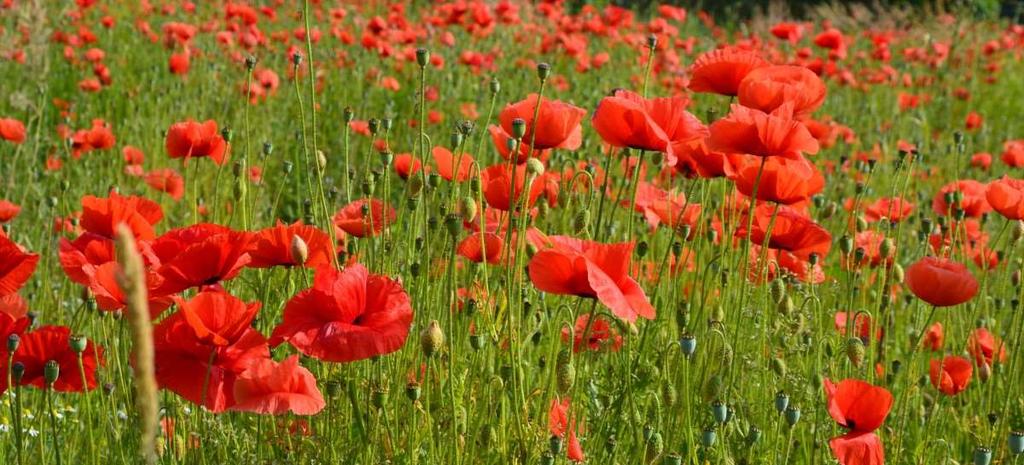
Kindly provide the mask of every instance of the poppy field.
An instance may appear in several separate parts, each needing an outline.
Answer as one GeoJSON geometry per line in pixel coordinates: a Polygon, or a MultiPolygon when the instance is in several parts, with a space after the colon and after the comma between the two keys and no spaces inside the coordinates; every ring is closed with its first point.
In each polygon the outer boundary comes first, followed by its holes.
{"type": "Polygon", "coordinates": [[[1024,25],[968,10],[816,10],[802,21],[766,13],[743,21],[667,5],[633,10],[599,3],[456,0],[427,2],[0,0],[0,463],[9,464],[731,464],[1012,464],[1024,462],[1024,312],[1024,132],[1019,115],[1024,96],[1024,25]]]}

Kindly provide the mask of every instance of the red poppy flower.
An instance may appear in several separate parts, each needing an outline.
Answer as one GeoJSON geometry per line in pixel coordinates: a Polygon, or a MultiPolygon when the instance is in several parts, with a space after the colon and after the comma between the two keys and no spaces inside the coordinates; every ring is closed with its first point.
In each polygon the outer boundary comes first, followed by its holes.
{"type": "Polygon", "coordinates": [[[710,150],[706,138],[676,143],[673,151],[677,158],[675,166],[676,171],[681,173],[688,177],[698,176],[704,178],[713,178],[733,175],[733,168],[726,153],[710,150]]]}
{"type": "Polygon", "coordinates": [[[538,112],[537,108],[538,94],[529,94],[526,99],[506,106],[499,115],[502,129],[508,134],[513,134],[512,123],[514,119],[523,119],[526,124],[526,131],[521,143],[536,150],[556,149],[575,150],[582,144],[582,128],[580,123],[586,114],[586,110],[557,100],[550,99],[542,100],[538,112]],[[537,112],[537,122],[534,121],[534,112],[537,112]]]}
{"type": "Polygon", "coordinates": [[[393,164],[396,174],[402,179],[407,179],[412,175],[418,173],[422,167],[421,161],[416,157],[408,153],[401,153],[403,154],[398,154],[394,157],[393,164]]]}
{"type": "MultiPolygon", "coordinates": [[[[851,327],[848,313],[840,311],[835,314],[834,319],[834,325],[836,329],[841,335],[846,336],[849,328],[852,328],[855,336],[866,342],[871,340],[871,330],[874,324],[872,319],[867,313],[857,313],[851,327]]],[[[883,334],[883,330],[880,326],[875,333],[875,340],[881,340],[883,334]]]]}
{"type": "Polygon", "coordinates": [[[746,107],[760,110],[768,114],[787,102],[792,103],[794,118],[803,120],[807,118],[824,103],[826,92],[825,84],[815,73],[802,66],[779,65],[758,68],[750,72],[740,84],[738,91],[739,103],[746,107]]]}
{"type": "MultiPolygon", "coordinates": [[[[48,387],[44,375],[46,362],[55,361],[59,366],[58,376],[53,385],[53,390],[60,392],[80,392],[94,389],[97,384],[96,370],[98,365],[103,365],[103,349],[88,340],[84,351],[80,354],[76,353],[70,346],[71,332],[69,328],[60,326],[44,326],[33,331],[22,334],[20,344],[13,357],[12,363],[21,363],[25,369],[20,385],[44,389],[48,387]],[[79,354],[84,374],[84,380],[79,366],[79,354]]],[[[7,356],[0,360],[0,372],[8,373],[7,356]]],[[[7,389],[7,377],[3,375],[0,379],[0,393],[7,389]]]]}
{"type": "Polygon", "coordinates": [[[966,216],[976,218],[992,210],[986,198],[986,186],[978,181],[969,179],[952,182],[942,187],[933,199],[932,206],[934,212],[939,215],[948,216],[954,211],[954,206],[947,201],[947,196],[962,196],[958,204],[966,216]]]}
{"type": "Polygon", "coordinates": [[[693,64],[690,69],[690,79],[688,87],[692,92],[707,93],[716,93],[721,95],[736,96],[741,82],[754,69],[770,65],[755,51],[742,49],[737,47],[724,47],[702,54],[693,64]]]}
{"type": "Polygon", "coordinates": [[[432,149],[432,156],[438,170],[438,174],[444,179],[450,181],[455,180],[459,182],[463,182],[469,180],[471,176],[471,171],[475,163],[474,159],[471,155],[463,153],[457,155],[443,147],[437,146],[432,149]]]}
{"type": "MultiPolygon", "coordinates": [[[[99,309],[105,311],[120,311],[127,307],[127,302],[118,278],[120,267],[116,261],[110,261],[93,268],[88,276],[89,280],[87,287],[95,299],[99,309]]],[[[147,294],[148,300],[148,310],[152,318],[156,318],[172,304],[172,298],[153,292],[162,283],[162,278],[156,273],[152,271],[146,271],[146,287],[151,291],[147,294]]]]}
{"type": "MultiPolygon", "coordinates": [[[[577,353],[586,350],[599,351],[606,347],[613,351],[618,351],[622,347],[623,338],[607,319],[597,316],[587,330],[590,314],[581,314],[577,318],[571,332],[573,341],[573,351],[577,353]]],[[[570,329],[563,327],[561,333],[562,342],[568,342],[570,338],[570,329]]]]}
{"type": "Polygon", "coordinates": [[[970,159],[970,166],[978,168],[984,170],[988,170],[992,163],[992,154],[985,152],[979,152],[972,155],[970,159]]]}
{"type": "Polygon", "coordinates": [[[973,369],[971,362],[967,358],[956,356],[947,356],[942,359],[930,359],[930,378],[932,385],[945,395],[952,396],[964,391],[967,387],[972,377],[973,369]]]}
{"type": "Polygon", "coordinates": [[[297,415],[313,415],[321,411],[326,405],[321,393],[317,387],[316,380],[310,371],[299,365],[298,356],[293,355],[278,363],[270,359],[258,359],[236,378],[234,385],[234,397],[235,403],[230,409],[234,411],[252,412],[260,414],[279,415],[291,412],[297,415]]]}
{"type": "MultiPolygon", "coordinates": [[[[688,202],[685,194],[681,193],[665,191],[646,181],[642,181],[638,184],[633,209],[642,213],[652,229],[664,223],[673,228],[683,224],[694,227],[701,212],[701,205],[688,202]]],[[[628,199],[622,201],[622,205],[628,208],[630,203],[628,199]]]]}
{"type": "Polygon", "coordinates": [[[329,235],[315,226],[307,225],[298,222],[291,225],[280,224],[276,226],[260,230],[254,234],[249,252],[251,260],[248,266],[255,268],[267,268],[275,266],[284,266],[288,267],[300,265],[299,260],[293,254],[292,244],[296,237],[300,239],[305,243],[308,254],[301,265],[310,268],[316,268],[322,265],[328,265],[333,262],[334,252],[329,235]]]}
{"type": "Polygon", "coordinates": [[[966,266],[948,259],[936,257],[924,257],[906,269],[904,282],[917,297],[931,305],[939,307],[954,306],[971,300],[978,291],[978,283],[966,266]]]}
{"type": "MultiPolygon", "coordinates": [[[[900,222],[909,217],[913,212],[915,208],[914,204],[899,197],[886,197],[877,199],[875,202],[864,206],[864,219],[870,223],[876,222],[885,219],[890,222],[900,222]]],[[[852,201],[850,206],[852,207],[852,201]]]]}
{"type": "Polygon", "coordinates": [[[560,401],[556,399],[552,399],[548,414],[549,422],[549,431],[553,436],[564,437],[568,430],[568,445],[566,450],[567,458],[574,462],[581,463],[586,459],[576,433],[579,423],[578,416],[570,425],[570,416],[569,411],[571,402],[570,399],[564,399],[560,401]]]}
{"type": "Polygon", "coordinates": [[[804,30],[804,26],[798,23],[780,22],[775,25],[770,29],[770,33],[775,37],[779,39],[788,41],[792,44],[797,44],[803,36],[804,30]]]}
{"type": "Polygon", "coordinates": [[[317,269],[313,287],[300,292],[285,305],[283,320],[274,330],[270,340],[274,346],[287,342],[304,354],[324,361],[349,362],[392,353],[404,346],[413,317],[413,311],[409,297],[399,282],[385,276],[371,275],[363,265],[357,264],[340,271],[328,266],[317,269]]]}
{"type": "Polygon", "coordinates": [[[161,388],[169,390],[188,400],[213,412],[222,412],[234,405],[234,384],[239,375],[257,360],[269,358],[269,348],[264,336],[250,326],[259,306],[258,302],[248,305],[225,293],[205,291],[188,301],[179,301],[180,309],[154,326],[153,334],[155,354],[156,378],[161,388]]]}
{"type": "MultiPolygon", "coordinates": [[[[162,284],[154,292],[159,295],[170,295],[192,287],[213,285],[234,278],[251,259],[249,253],[251,233],[230,231],[225,233],[214,234],[192,242],[184,242],[181,249],[176,249],[176,254],[163,261],[157,271],[163,280],[162,284]]],[[[159,245],[163,251],[164,244],[154,244],[155,251],[159,245]]]]}
{"type": "Polygon", "coordinates": [[[0,224],[6,223],[10,221],[16,217],[19,213],[22,208],[18,205],[13,203],[6,200],[0,200],[0,224]]]}
{"type": "Polygon", "coordinates": [[[980,366],[985,365],[991,366],[995,361],[1001,362],[1005,362],[1007,357],[1007,351],[1004,342],[994,335],[985,327],[975,329],[970,335],[967,344],[967,350],[974,358],[976,364],[980,366]]]}
{"type": "Polygon", "coordinates": [[[178,201],[184,196],[185,190],[184,179],[177,171],[172,168],[154,169],[144,175],[144,182],[152,188],[170,195],[173,200],[178,201]]]}
{"type": "MultiPolygon", "coordinates": [[[[527,178],[527,168],[525,164],[511,168],[505,163],[500,163],[486,168],[481,174],[484,193],[488,206],[498,210],[507,211],[513,210],[513,206],[517,207],[521,204],[521,200],[527,178]],[[515,184],[514,191],[511,185],[515,184]],[[513,198],[508,198],[511,193],[513,198]]],[[[530,185],[526,208],[531,207],[545,190],[545,183],[532,180],[530,185]]]]}
{"type": "Polygon", "coordinates": [[[734,104],[729,115],[713,123],[710,127],[710,136],[707,143],[711,150],[764,157],[776,156],[793,159],[800,158],[803,153],[813,154],[818,152],[819,144],[804,125],[793,117],[793,105],[787,102],[770,113],[734,104]]]}
{"type": "Polygon", "coordinates": [[[0,138],[4,139],[15,144],[19,144],[24,142],[26,138],[26,129],[24,124],[19,120],[11,118],[0,118],[0,138]]]}
{"type": "Polygon", "coordinates": [[[655,310],[639,285],[628,273],[634,245],[629,243],[606,244],[564,236],[548,236],[546,247],[533,256],[528,265],[530,279],[539,290],[554,294],[595,298],[611,309],[616,316],[631,323],[639,317],[650,319],[655,318],[655,310]]]}
{"type": "Polygon", "coordinates": [[[129,145],[125,145],[122,150],[123,159],[127,165],[139,165],[143,164],[145,159],[145,155],[143,151],[136,147],[129,145]]]}
{"type": "Polygon", "coordinates": [[[378,199],[360,199],[348,204],[338,211],[333,219],[334,225],[342,231],[356,237],[374,236],[381,233],[384,229],[397,221],[397,213],[394,208],[378,199]]]}
{"type": "Polygon", "coordinates": [[[1011,140],[1004,143],[1004,150],[1001,155],[1001,159],[1007,166],[1017,168],[1024,167],[1024,140],[1011,140]]]}
{"type": "MultiPolygon", "coordinates": [[[[803,260],[809,260],[810,255],[816,254],[820,260],[825,257],[831,248],[831,235],[827,230],[793,208],[782,206],[776,207],[769,204],[761,204],[756,207],[749,240],[756,244],[789,252],[803,260]],[[768,243],[764,244],[773,213],[778,208],[768,243]]],[[[745,213],[736,232],[736,237],[746,238],[748,220],[745,213]]]]}
{"type": "Polygon", "coordinates": [[[812,163],[801,157],[794,159],[778,157],[769,157],[765,158],[746,155],[730,155],[729,160],[734,172],[730,176],[739,191],[749,198],[753,193],[755,183],[757,183],[757,199],[789,205],[807,201],[824,189],[825,179],[812,163]],[[760,178],[758,183],[758,172],[760,172],[760,178]]]}
{"type": "Polygon", "coordinates": [[[168,60],[168,69],[172,74],[182,76],[188,74],[191,64],[189,51],[185,51],[180,53],[171,54],[168,60]]]}
{"type": "Polygon", "coordinates": [[[112,240],[92,233],[87,232],[72,241],[62,237],[59,246],[59,261],[67,276],[74,282],[84,286],[89,286],[91,277],[95,272],[96,267],[115,260],[114,244],[112,240]]]}
{"type": "Polygon", "coordinates": [[[154,225],[163,219],[163,212],[159,204],[143,197],[129,196],[122,196],[112,191],[107,199],[91,196],[84,196],[81,201],[82,207],[82,215],[79,223],[84,230],[108,238],[113,238],[115,228],[122,223],[128,226],[135,238],[139,240],[151,240],[155,238],[154,225]]]}
{"type": "Polygon", "coordinates": [[[633,92],[625,90],[618,90],[611,96],[603,98],[599,104],[592,118],[592,125],[605,142],[616,147],[624,147],[665,153],[667,164],[675,165],[674,143],[706,137],[707,129],[696,117],[685,110],[691,101],[685,97],[676,97],[647,99],[633,92]]]}
{"type": "Polygon", "coordinates": [[[825,378],[824,383],[829,414],[838,424],[850,430],[846,435],[834,438],[829,442],[833,453],[841,465],[882,465],[884,461],[884,450],[880,441],[873,432],[881,426],[892,407],[893,395],[884,388],[875,386],[859,380],[848,379],[836,384],[825,378]]]}
{"type": "Polygon", "coordinates": [[[996,211],[1009,220],[1020,220],[1024,219],[1024,180],[1010,178],[1004,175],[1001,179],[989,183],[986,189],[985,197],[989,205],[996,211]]]}
{"type": "Polygon", "coordinates": [[[39,260],[39,255],[25,252],[20,246],[4,235],[0,235],[0,296],[14,294],[24,285],[34,272],[39,260]]]}
{"type": "Polygon", "coordinates": [[[941,350],[944,343],[944,332],[941,322],[936,322],[931,325],[925,334],[923,343],[925,347],[932,351],[937,351],[941,350]]]}
{"type": "MultiPolygon", "coordinates": [[[[9,336],[13,334],[21,335],[30,326],[31,322],[27,315],[28,311],[27,305],[20,295],[16,294],[10,294],[0,298],[0,341],[6,342],[9,336]]],[[[0,350],[0,356],[6,357],[6,346],[0,350]]]]}
{"type": "Polygon", "coordinates": [[[485,233],[480,232],[476,232],[465,237],[458,245],[456,250],[457,254],[470,260],[476,263],[480,263],[485,262],[491,264],[496,264],[500,262],[502,258],[504,243],[502,237],[497,234],[489,232],[485,233]]]}
{"type": "Polygon", "coordinates": [[[187,162],[188,158],[199,157],[210,157],[217,165],[224,164],[227,144],[218,131],[217,123],[211,119],[202,123],[191,120],[175,123],[168,129],[165,144],[167,152],[171,158],[182,158],[187,162]]]}

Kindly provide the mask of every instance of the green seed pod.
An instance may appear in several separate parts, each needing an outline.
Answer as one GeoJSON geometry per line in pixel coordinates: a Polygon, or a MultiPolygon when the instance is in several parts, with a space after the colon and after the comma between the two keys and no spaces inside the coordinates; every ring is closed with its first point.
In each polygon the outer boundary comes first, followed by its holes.
{"type": "Polygon", "coordinates": [[[715,322],[723,322],[725,317],[725,313],[724,309],[721,304],[713,306],[712,312],[710,317],[710,321],[715,322]]]}
{"type": "Polygon", "coordinates": [[[865,231],[868,227],[868,224],[866,220],[862,215],[858,215],[856,219],[856,230],[859,232],[865,231]]]}
{"type": "Polygon", "coordinates": [[[556,377],[558,392],[562,395],[569,395],[575,382],[576,372],[575,368],[572,362],[570,354],[567,350],[563,349],[558,355],[556,367],[556,377]]]}
{"type": "Polygon", "coordinates": [[[262,148],[262,155],[265,157],[272,155],[273,151],[273,144],[270,142],[264,142],[262,148]]]}
{"type": "Polygon", "coordinates": [[[839,243],[841,252],[846,255],[850,254],[853,250],[854,246],[854,242],[852,238],[847,235],[843,235],[840,239],[839,243]]]}
{"type": "Polygon", "coordinates": [[[826,220],[830,218],[835,215],[838,210],[838,206],[836,202],[829,202],[822,210],[820,217],[821,220],[826,220]]]}
{"type": "Polygon", "coordinates": [[[801,414],[800,409],[794,406],[789,406],[785,411],[785,419],[788,425],[792,427],[796,425],[800,418],[801,414]]]}
{"type": "Polygon", "coordinates": [[[371,402],[373,406],[377,409],[382,409],[386,405],[387,401],[388,391],[386,387],[375,387],[371,392],[371,402]]]}
{"type": "Polygon", "coordinates": [[[770,294],[774,302],[778,303],[782,302],[782,299],[786,297],[786,285],[783,279],[776,279],[771,282],[770,289],[770,294]]]}
{"type": "Polygon", "coordinates": [[[59,377],[60,367],[57,361],[51,360],[46,362],[44,366],[44,378],[47,388],[52,387],[53,384],[57,379],[59,377]]]}
{"type": "Polygon", "coordinates": [[[652,50],[656,48],[658,43],[658,37],[653,33],[648,35],[647,40],[647,44],[648,48],[652,50]]]}
{"type": "Polygon", "coordinates": [[[846,346],[846,354],[848,358],[856,367],[860,367],[864,360],[866,350],[863,341],[855,337],[847,339],[846,346]]]}
{"type": "Polygon", "coordinates": [[[345,107],[343,111],[343,121],[346,123],[345,127],[347,132],[348,128],[348,123],[354,120],[354,110],[350,107],[345,107]]]}
{"type": "Polygon", "coordinates": [[[666,408],[670,408],[674,407],[677,401],[678,397],[677,391],[673,384],[667,382],[662,384],[662,400],[666,408]]]}
{"type": "Polygon", "coordinates": [[[416,402],[419,398],[421,394],[421,388],[418,382],[412,381],[406,385],[405,392],[407,398],[411,401],[416,402]]]}
{"type": "Polygon", "coordinates": [[[70,337],[69,341],[69,345],[72,350],[77,354],[83,353],[86,349],[88,341],[85,336],[81,335],[75,335],[70,337]]]}
{"type": "Polygon", "coordinates": [[[441,176],[436,173],[432,173],[428,175],[428,184],[432,189],[440,186],[442,181],[441,176]]]}
{"type": "Polygon", "coordinates": [[[478,334],[471,334],[469,338],[471,348],[478,351],[484,346],[485,340],[483,336],[478,334]]]}
{"type": "Polygon", "coordinates": [[[476,219],[478,209],[476,201],[472,197],[466,196],[460,200],[459,207],[459,211],[462,221],[469,223],[476,219]]]}
{"type": "Polygon", "coordinates": [[[512,134],[513,139],[519,140],[523,138],[525,134],[526,130],[526,121],[521,118],[516,118],[512,120],[512,134]]]}
{"type": "Polygon", "coordinates": [[[462,219],[459,215],[455,214],[448,214],[445,218],[445,226],[450,235],[451,235],[455,238],[457,238],[462,229],[462,219]]]}
{"type": "Polygon", "coordinates": [[[8,354],[13,354],[18,348],[20,344],[20,335],[12,333],[8,336],[6,345],[8,354]]]}
{"type": "Polygon", "coordinates": [[[886,237],[879,245],[879,251],[881,259],[886,259],[890,257],[895,250],[895,245],[894,241],[890,238],[886,237]]]}
{"type": "Polygon", "coordinates": [[[426,67],[430,60],[430,53],[427,49],[423,48],[418,48],[415,52],[416,60],[418,65],[422,68],[426,67]]]}
{"type": "Polygon", "coordinates": [[[550,74],[551,69],[550,64],[542,62],[537,65],[537,72],[538,78],[542,81],[546,81],[550,74]]]}
{"type": "MultiPolygon", "coordinates": [[[[457,150],[461,146],[463,142],[464,136],[461,132],[457,131],[453,131],[450,135],[450,139],[449,141],[453,151],[457,150]]],[[[458,158],[458,155],[455,156],[458,158]]]]}
{"type": "Polygon", "coordinates": [[[905,276],[904,268],[899,264],[894,264],[891,269],[892,277],[895,282],[903,283],[905,276]]]}
{"type": "Polygon", "coordinates": [[[17,361],[11,365],[11,371],[12,381],[17,384],[21,381],[24,375],[26,367],[23,362],[17,361]]]}
{"type": "Polygon", "coordinates": [[[421,176],[410,176],[407,183],[409,190],[410,197],[415,197],[419,195],[425,185],[421,176]]]}
{"type": "Polygon", "coordinates": [[[489,89],[492,94],[497,94],[500,92],[501,88],[500,82],[497,77],[492,77],[489,83],[489,89]]]}
{"type": "Polygon", "coordinates": [[[649,246],[647,242],[642,239],[637,245],[636,250],[636,254],[638,258],[642,258],[646,256],[649,249],[649,246]]]}

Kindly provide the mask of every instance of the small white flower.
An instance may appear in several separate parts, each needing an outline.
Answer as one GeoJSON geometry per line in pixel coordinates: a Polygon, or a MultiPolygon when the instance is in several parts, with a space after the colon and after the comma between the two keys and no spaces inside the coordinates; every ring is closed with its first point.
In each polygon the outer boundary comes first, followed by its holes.
{"type": "Polygon", "coordinates": [[[129,418],[128,417],[127,413],[122,410],[119,410],[117,413],[117,417],[121,420],[126,420],[129,418]]]}
{"type": "Polygon", "coordinates": [[[0,433],[5,433],[9,432],[11,428],[10,426],[6,424],[0,423],[0,433]]]}
{"type": "Polygon", "coordinates": [[[39,431],[33,428],[31,428],[26,432],[32,437],[36,437],[39,435],[39,431]]]}

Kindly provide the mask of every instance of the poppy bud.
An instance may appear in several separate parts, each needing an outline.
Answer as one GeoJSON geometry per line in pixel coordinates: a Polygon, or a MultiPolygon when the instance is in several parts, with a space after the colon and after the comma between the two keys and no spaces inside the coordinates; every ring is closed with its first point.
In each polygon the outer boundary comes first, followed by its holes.
{"type": "Polygon", "coordinates": [[[526,123],[524,119],[520,118],[516,118],[512,120],[512,133],[513,139],[519,140],[523,138],[525,134],[526,127],[526,123]]]}
{"type": "Polygon", "coordinates": [[[647,44],[648,48],[652,50],[656,48],[658,43],[658,39],[656,35],[654,34],[650,34],[647,38],[647,44]]]}
{"type": "Polygon", "coordinates": [[[453,151],[462,145],[464,136],[461,132],[457,131],[452,131],[450,134],[450,139],[449,141],[453,151]]]}
{"type": "Polygon", "coordinates": [[[549,77],[551,68],[549,64],[542,62],[537,65],[537,72],[538,78],[542,81],[544,81],[549,77]]]}
{"type": "Polygon", "coordinates": [[[682,336],[679,342],[680,348],[683,354],[688,358],[694,354],[697,347],[697,342],[696,338],[692,335],[687,334],[682,336]]]}
{"type": "Polygon", "coordinates": [[[862,215],[858,215],[856,219],[856,230],[859,232],[865,231],[868,227],[868,224],[866,220],[862,215]]]}
{"type": "Polygon", "coordinates": [[[418,48],[415,52],[417,64],[422,68],[428,64],[430,60],[430,53],[428,49],[422,48],[418,48]]]}
{"type": "Polygon", "coordinates": [[[544,174],[545,168],[542,162],[536,158],[530,157],[526,162],[526,168],[528,173],[532,176],[536,177],[544,174]]]}
{"type": "Polygon", "coordinates": [[[716,305],[712,310],[710,317],[710,322],[723,322],[725,317],[724,308],[720,305],[716,305]]]}
{"type": "Polygon", "coordinates": [[[979,379],[983,382],[987,382],[987,380],[991,377],[992,371],[991,365],[986,362],[981,364],[978,370],[979,379]]]}
{"type": "Polygon", "coordinates": [[[286,175],[291,173],[294,167],[293,163],[289,161],[284,161],[282,165],[283,170],[286,175]]]}
{"type": "Polygon", "coordinates": [[[834,202],[829,202],[823,209],[820,216],[821,219],[824,220],[828,219],[835,215],[838,209],[838,205],[834,202]]]}
{"type": "Polygon", "coordinates": [[[556,377],[558,392],[563,395],[567,395],[571,390],[575,381],[576,372],[569,353],[567,350],[564,349],[559,352],[556,365],[556,377]]]}
{"type": "Polygon", "coordinates": [[[421,332],[420,339],[421,347],[426,357],[431,357],[440,350],[444,343],[444,335],[437,320],[432,320],[426,328],[421,332]]]}
{"type": "Polygon", "coordinates": [[[308,252],[309,254],[307,243],[298,234],[292,237],[290,248],[292,261],[299,265],[304,265],[308,258],[308,252]]]}
{"type": "Polygon", "coordinates": [[[786,376],[787,368],[785,361],[782,359],[777,357],[772,359],[771,364],[771,368],[774,373],[781,378],[783,378],[786,376]]]}
{"type": "Polygon", "coordinates": [[[646,463],[649,463],[656,459],[664,450],[664,441],[662,435],[658,432],[654,432],[648,440],[647,442],[646,455],[646,463]]]}
{"type": "Polygon", "coordinates": [[[647,253],[649,249],[649,244],[645,241],[640,241],[637,245],[636,249],[636,253],[638,258],[643,258],[647,253]]]}
{"type": "Polygon", "coordinates": [[[701,393],[702,399],[709,402],[718,398],[719,398],[723,388],[723,382],[720,376],[716,373],[705,379],[701,387],[701,393]]]}
{"type": "Polygon", "coordinates": [[[860,263],[865,259],[866,253],[867,253],[865,248],[861,247],[857,247],[854,251],[854,262],[856,263],[860,263]]]}
{"type": "Polygon", "coordinates": [[[418,400],[421,394],[421,389],[419,383],[412,381],[407,384],[405,390],[406,397],[410,400],[414,402],[418,400]]]}
{"type": "MultiPolygon", "coordinates": [[[[363,193],[368,196],[371,195],[374,189],[374,183],[371,178],[366,178],[361,184],[361,188],[363,193]]],[[[365,209],[369,207],[364,206],[365,209]]],[[[366,212],[364,212],[365,217],[366,212]]]]}
{"type": "MultiPolygon", "coordinates": [[[[386,150],[380,153],[383,164],[386,166],[390,165],[394,159],[394,154],[391,150],[386,150]]],[[[318,153],[323,153],[318,150],[318,153]]]]}
{"type": "Polygon", "coordinates": [[[413,277],[418,277],[420,273],[420,264],[417,262],[415,262],[410,265],[410,275],[413,277]]]}
{"type": "Polygon", "coordinates": [[[1013,455],[1019,455],[1024,453],[1024,431],[1014,431],[1009,434],[1008,443],[1008,447],[1013,455]]]}
{"type": "Polygon", "coordinates": [[[780,391],[776,394],[774,403],[776,410],[780,413],[784,412],[788,408],[789,404],[789,395],[782,391],[780,391]]]}
{"type": "Polygon", "coordinates": [[[986,447],[980,446],[974,450],[973,457],[973,461],[974,465],[988,465],[991,463],[992,455],[992,450],[986,447]]]}
{"type": "Polygon", "coordinates": [[[852,338],[847,339],[846,346],[846,354],[850,361],[857,367],[861,365],[865,356],[865,348],[862,340],[853,336],[852,338]]]}
{"type": "Polygon", "coordinates": [[[8,354],[12,354],[16,351],[20,344],[20,336],[17,334],[10,334],[7,339],[6,345],[8,354]]]}
{"type": "Polygon", "coordinates": [[[467,223],[471,222],[475,219],[478,212],[477,204],[473,198],[468,196],[466,196],[461,199],[458,209],[462,220],[467,223]]]}
{"type": "Polygon", "coordinates": [[[895,248],[894,242],[891,238],[887,238],[883,239],[879,246],[879,252],[881,258],[886,259],[890,257],[895,248]]]}
{"type": "Polygon", "coordinates": [[[418,176],[411,176],[408,180],[408,184],[410,195],[410,200],[414,199],[421,191],[424,185],[422,177],[418,176]]]}
{"type": "Polygon", "coordinates": [[[354,120],[354,110],[350,107],[345,107],[343,111],[343,120],[346,124],[346,128],[348,128],[348,123],[354,120]]]}
{"type": "Polygon", "coordinates": [[[654,166],[660,166],[664,159],[664,155],[660,152],[655,152],[650,156],[650,160],[651,162],[654,166]]]}
{"type": "Polygon", "coordinates": [[[549,439],[549,449],[548,454],[551,456],[557,456],[561,454],[563,446],[563,440],[561,436],[556,435],[552,435],[549,439]]]}
{"type": "Polygon", "coordinates": [[[662,385],[662,399],[666,407],[672,408],[676,404],[677,398],[677,392],[674,386],[670,383],[666,383],[662,385]]]}
{"type": "Polygon", "coordinates": [[[903,282],[905,277],[905,272],[903,268],[900,264],[894,264],[892,268],[892,274],[894,282],[903,282]]]}
{"type": "MultiPolygon", "coordinates": [[[[549,452],[547,451],[542,454],[540,459],[538,463],[541,465],[550,465],[554,464],[554,456],[549,452]]],[[[481,442],[485,442],[482,439],[481,442]]]]}
{"type": "Polygon", "coordinates": [[[791,427],[796,425],[800,418],[801,414],[800,409],[794,406],[789,406],[785,411],[784,417],[787,423],[791,427]]]}
{"type": "Polygon", "coordinates": [[[703,431],[701,435],[701,443],[705,448],[709,448],[713,446],[717,437],[716,430],[708,428],[703,431]]]}
{"type": "Polygon", "coordinates": [[[773,301],[777,303],[781,302],[784,297],[786,297],[786,289],[785,282],[781,279],[777,279],[772,281],[770,287],[770,293],[773,301]]]}
{"type": "Polygon", "coordinates": [[[1019,287],[1021,283],[1022,271],[1021,269],[1016,269],[1011,275],[1011,282],[1014,287],[1019,287]]]}
{"type": "Polygon", "coordinates": [[[293,66],[297,67],[301,64],[302,60],[302,55],[297,52],[292,54],[292,60],[293,66]]]}
{"type": "Polygon", "coordinates": [[[577,234],[583,234],[586,232],[589,222],[590,218],[590,214],[589,210],[581,210],[574,218],[574,229],[577,234]]]}
{"type": "Polygon", "coordinates": [[[1012,237],[1014,242],[1019,241],[1024,235],[1024,220],[1019,220],[1015,222],[1014,227],[1012,231],[1012,237]]]}
{"type": "Polygon", "coordinates": [[[51,360],[46,362],[44,366],[44,378],[45,382],[48,387],[52,387],[53,383],[57,380],[60,370],[60,366],[55,360],[51,360]]]}
{"type": "Polygon", "coordinates": [[[72,350],[77,354],[81,354],[86,350],[87,342],[88,342],[86,337],[82,335],[75,335],[70,337],[69,341],[69,345],[72,350]]]}
{"type": "Polygon", "coordinates": [[[60,188],[62,192],[63,192],[67,191],[70,187],[70,183],[67,179],[62,179],[60,182],[60,188]]]}
{"type": "Polygon", "coordinates": [[[480,192],[480,186],[481,188],[480,179],[476,177],[475,177],[470,180],[470,186],[471,192],[475,194],[480,192]]]}
{"type": "Polygon", "coordinates": [[[853,239],[847,235],[843,235],[840,239],[839,243],[840,249],[844,255],[848,255],[853,251],[854,245],[853,239]]]}
{"type": "Polygon", "coordinates": [[[11,366],[11,372],[12,380],[15,384],[19,384],[23,377],[25,370],[25,365],[19,361],[15,361],[11,366]]]}
{"type": "Polygon", "coordinates": [[[255,56],[250,55],[245,58],[245,63],[246,67],[250,72],[254,69],[257,62],[257,60],[255,56]]]}

